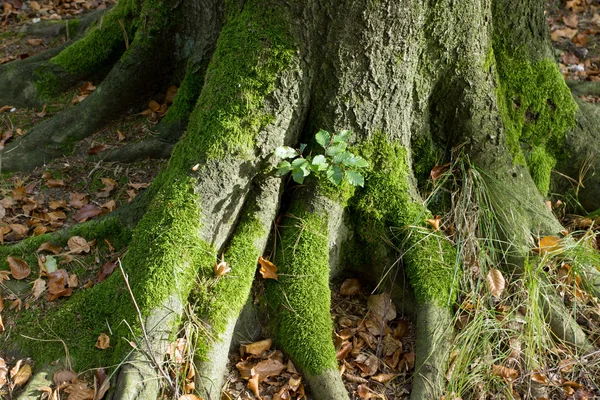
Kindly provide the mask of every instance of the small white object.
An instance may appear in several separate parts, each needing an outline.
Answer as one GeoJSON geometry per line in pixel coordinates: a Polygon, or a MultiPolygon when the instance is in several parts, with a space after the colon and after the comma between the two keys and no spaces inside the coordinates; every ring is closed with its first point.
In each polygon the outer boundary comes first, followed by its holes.
{"type": "Polygon", "coordinates": [[[18,108],[14,107],[10,109],[10,112],[13,113],[17,111],[17,109],[18,108]]]}
{"type": "Polygon", "coordinates": [[[37,17],[39,18],[33,18],[32,21],[33,23],[37,23],[40,22],[41,18],[37,17]]]}

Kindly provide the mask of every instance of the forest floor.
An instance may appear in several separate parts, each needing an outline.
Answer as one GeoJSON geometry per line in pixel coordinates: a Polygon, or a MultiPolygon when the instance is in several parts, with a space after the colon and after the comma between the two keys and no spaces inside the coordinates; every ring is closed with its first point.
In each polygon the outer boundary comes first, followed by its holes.
{"type": "MultiPolygon", "coordinates": [[[[104,215],[129,203],[150,184],[165,161],[147,160],[131,164],[102,161],[103,155],[114,149],[152,137],[154,127],[164,113],[176,88],[170,87],[150,98],[141,99],[139,108],[76,145],[72,155],[53,161],[29,174],[3,175],[0,184],[0,243],[9,244],[104,215]]],[[[409,397],[415,358],[416,334],[413,322],[403,317],[401,304],[389,304],[386,293],[373,294],[368,284],[351,278],[332,284],[331,311],[340,370],[352,399],[401,399],[409,397]],[[394,312],[381,313],[381,304],[392,307],[394,312]]],[[[0,271],[0,332],[10,333],[17,315],[37,307],[58,306],[73,293],[101,282],[114,270],[121,252],[104,246],[75,237],[65,249],[48,245],[38,250],[40,270],[47,268],[46,275],[31,276],[18,258],[10,261],[12,271],[0,271]],[[14,292],[2,281],[10,277],[33,285],[29,291],[14,292]],[[67,271],[68,292],[54,290],[52,284],[60,270],[67,271]],[[60,268],[52,267],[48,259],[57,261],[60,268]]],[[[547,354],[546,370],[532,371],[517,365],[502,365],[489,369],[489,376],[476,385],[471,398],[531,398],[530,382],[549,387],[547,398],[600,398],[599,382],[589,376],[600,375],[599,358],[570,359],[562,349],[547,354]],[[486,379],[498,380],[500,385],[485,385],[486,379]]],[[[221,399],[292,400],[306,398],[302,378],[291,362],[265,336],[262,341],[245,344],[231,351],[229,371],[221,399]],[[252,368],[263,370],[268,377],[260,382],[253,380],[252,368]]],[[[547,8],[547,19],[560,68],[566,79],[600,81],[600,6],[596,0],[551,0],[547,8]]],[[[19,33],[26,26],[47,21],[64,21],[88,11],[112,6],[112,0],[24,0],[0,0],[0,64],[28,57],[66,42],[65,36],[37,37],[19,33]]],[[[38,123],[82,101],[100,82],[81,82],[78,86],[40,110],[22,109],[8,105],[0,108],[0,148],[38,123]]],[[[600,332],[600,304],[570,281],[562,293],[568,305],[579,304],[575,317],[598,347],[600,332]]],[[[0,398],[11,399],[28,380],[35,360],[18,360],[4,353],[0,338],[0,398]]],[[[181,377],[183,392],[193,391],[193,375],[186,330],[182,329],[169,354],[170,372],[181,377]]],[[[597,249],[595,217],[565,215],[563,201],[555,199],[548,204],[576,238],[591,238],[597,249]]],[[[69,395],[69,391],[80,394],[79,399],[94,398],[103,382],[88,373],[70,376],[59,386],[64,399],[69,395]]],[[[473,320],[472,296],[464,292],[456,312],[456,332],[464,332],[466,324],[473,320]]],[[[551,267],[557,282],[568,282],[573,277],[564,262],[551,267]]],[[[510,313],[501,304],[494,304],[497,320],[510,313]]],[[[600,96],[581,96],[584,101],[599,103],[600,96]]],[[[108,346],[104,338],[99,338],[98,349],[108,346]]],[[[57,395],[58,387],[44,389],[51,395],[57,395]]],[[[449,393],[444,400],[459,400],[458,396],[449,393]]],[[[446,378],[451,379],[454,368],[452,362],[446,378]]],[[[453,227],[446,225],[444,229],[450,233],[453,227]]],[[[460,356],[454,351],[453,362],[460,356]]]]}

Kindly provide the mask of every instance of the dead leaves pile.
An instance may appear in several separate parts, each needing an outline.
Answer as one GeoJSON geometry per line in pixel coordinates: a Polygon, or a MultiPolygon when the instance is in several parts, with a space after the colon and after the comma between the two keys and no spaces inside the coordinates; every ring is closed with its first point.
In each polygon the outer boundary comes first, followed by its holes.
{"type": "MultiPolygon", "coordinates": [[[[73,191],[67,192],[70,182],[63,179],[54,179],[50,173],[43,173],[39,178],[26,183],[19,179],[15,180],[11,189],[0,189],[1,198],[0,203],[0,243],[18,241],[31,236],[36,236],[55,231],[76,222],[84,222],[93,218],[109,213],[117,208],[117,201],[108,198],[115,195],[119,185],[114,179],[106,177],[100,178],[103,187],[95,193],[90,194],[73,191]]],[[[146,188],[150,184],[142,183],[128,183],[126,193],[129,202],[134,199],[140,189],[146,188]]]]}
{"type": "Polygon", "coordinates": [[[101,10],[117,2],[110,0],[35,0],[27,2],[20,0],[3,0],[0,16],[1,20],[0,27],[5,27],[11,21],[18,21],[31,20],[34,24],[40,20],[59,20],[80,15],[87,10],[101,10]]]}
{"type": "Polygon", "coordinates": [[[557,47],[564,51],[559,60],[561,71],[566,79],[579,80],[600,81],[600,58],[595,50],[598,44],[597,37],[600,30],[600,8],[597,2],[589,0],[567,0],[564,4],[564,8],[548,10],[547,19],[551,33],[551,39],[557,47]]]}
{"type": "Polygon", "coordinates": [[[280,350],[272,349],[272,339],[267,339],[261,341],[240,346],[239,352],[235,366],[238,374],[230,378],[223,392],[222,399],[250,398],[249,391],[258,399],[287,400],[299,400],[306,399],[305,388],[300,375],[291,361],[285,359],[283,354],[280,350]]]}
{"type": "Polygon", "coordinates": [[[170,86],[165,94],[162,104],[154,100],[150,100],[149,104],[147,109],[139,113],[147,118],[150,123],[158,123],[166,114],[176,95],[178,91],[178,86],[170,86]]]}
{"type": "Polygon", "coordinates": [[[415,364],[415,344],[414,329],[408,321],[398,317],[395,305],[387,293],[367,296],[362,295],[360,282],[355,279],[348,279],[342,285],[338,293],[333,294],[332,313],[337,322],[334,338],[340,369],[349,393],[356,393],[360,399],[400,399],[408,396],[409,379],[415,364]]]}

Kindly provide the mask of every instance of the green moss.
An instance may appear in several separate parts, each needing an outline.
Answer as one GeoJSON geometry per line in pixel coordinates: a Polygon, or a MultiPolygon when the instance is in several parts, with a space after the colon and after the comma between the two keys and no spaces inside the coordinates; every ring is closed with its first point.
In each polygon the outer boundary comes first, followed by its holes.
{"type": "MultiPolygon", "coordinates": [[[[172,295],[177,295],[185,303],[195,280],[196,272],[201,266],[211,265],[214,261],[214,250],[198,236],[200,225],[200,212],[198,196],[194,194],[191,182],[181,178],[158,190],[146,213],[134,231],[129,250],[122,263],[131,285],[132,292],[144,317],[153,309],[162,304],[172,295]]],[[[104,365],[114,365],[122,360],[131,349],[128,340],[133,340],[141,334],[136,311],[120,274],[117,270],[105,281],[85,291],[79,291],[59,307],[43,311],[23,313],[23,328],[19,333],[44,339],[61,338],[69,349],[70,355],[77,370],[104,365]],[[99,333],[108,331],[109,325],[112,332],[112,349],[100,351],[93,347],[99,333]]],[[[47,361],[65,354],[61,343],[39,342],[20,338],[19,342],[39,362],[47,361]]]]}
{"type": "Polygon", "coordinates": [[[184,79],[181,84],[173,101],[172,105],[163,119],[162,119],[161,124],[170,124],[179,122],[185,120],[186,122],[196,103],[204,82],[203,75],[199,71],[195,71],[191,66],[189,66],[184,79]]]}
{"type": "Polygon", "coordinates": [[[330,315],[329,262],[327,226],[327,213],[308,212],[299,202],[289,210],[289,215],[281,225],[283,229],[275,263],[279,269],[279,281],[268,281],[266,285],[266,298],[273,311],[275,338],[279,346],[289,354],[302,371],[314,375],[337,367],[336,355],[331,338],[333,328],[330,315]]]}
{"type": "MultiPolygon", "coordinates": [[[[231,271],[215,281],[212,265],[202,265],[200,284],[194,291],[194,296],[201,306],[195,312],[212,327],[211,335],[217,336],[222,334],[231,320],[236,319],[243,307],[250,293],[256,270],[257,262],[260,253],[254,241],[259,237],[265,234],[263,227],[254,216],[254,210],[250,209],[246,213],[238,224],[232,240],[224,256],[225,261],[229,263],[231,271]]],[[[211,337],[205,337],[198,340],[196,352],[196,356],[202,359],[206,356],[210,343],[211,337]]]]}
{"type": "Polygon", "coordinates": [[[222,31],[214,54],[205,76],[206,83],[194,111],[191,116],[187,133],[178,144],[171,163],[186,171],[200,161],[220,158],[227,154],[249,157],[254,155],[254,142],[256,134],[275,118],[263,110],[265,97],[274,91],[277,79],[283,71],[293,67],[297,49],[288,33],[290,25],[287,15],[269,5],[256,1],[250,1],[245,4],[243,11],[230,19],[222,31]]]}
{"type": "Polygon", "coordinates": [[[437,159],[438,159],[431,136],[426,134],[420,135],[415,134],[411,138],[412,166],[413,172],[420,186],[425,184],[428,180],[432,169],[436,164],[437,159]]]}
{"type": "Polygon", "coordinates": [[[550,188],[550,178],[551,172],[556,163],[556,159],[551,155],[549,155],[544,147],[534,147],[533,151],[527,156],[529,170],[531,175],[539,190],[543,195],[547,195],[550,188]]]}
{"type": "Polygon", "coordinates": [[[454,300],[455,270],[453,264],[455,257],[454,249],[442,235],[432,231],[424,221],[431,216],[424,206],[414,201],[410,191],[409,172],[406,149],[399,144],[388,141],[383,134],[379,133],[361,147],[361,154],[370,162],[370,167],[366,175],[365,186],[352,201],[353,212],[357,213],[359,219],[355,223],[360,239],[367,244],[381,242],[382,238],[389,236],[389,227],[399,228],[397,235],[391,239],[405,251],[404,262],[417,299],[420,303],[434,303],[441,306],[448,306],[454,300]]]}
{"type": "Polygon", "coordinates": [[[507,145],[515,162],[527,165],[534,180],[540,191],[546,196],[549,186],[550,172],[557,159],[566,157],[564,146],[565,133],[574,126],[577,107],[554,61],[549,59],[531,62],[517,49],[508,50],[502,39],[498,39],[494,44],[494,51],[497,69],[497,84],[496,95],[506,134],[507,145]]]}

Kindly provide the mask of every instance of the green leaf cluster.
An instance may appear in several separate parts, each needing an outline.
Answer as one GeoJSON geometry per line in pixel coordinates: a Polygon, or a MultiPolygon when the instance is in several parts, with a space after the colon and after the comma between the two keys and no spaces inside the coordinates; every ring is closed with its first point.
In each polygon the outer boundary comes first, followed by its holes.
{"type": "Polygon", "coordinates": [[[287,146],[278,147],[274,153],[276,157],[282,159],[277,166],[277,176],[283,176],[291,172],[293,180],[298,183],[303,183],[304,179],[312,173],[323,176],[332,183],[337,186],[345,179],[350,185],[364,187],[364,176],[356,170],[369,166],[367,161],[361,157],[352,153],[347,150],[347,145],[351,132],[347,130],[332,134],[324,130],[320,130],[315,134],[315,139],[322,149],[324,154],[319,154],[314,157],[310,154],[304,157],[303,153],[308,145],[302,143],[298,149],[287,146]]]}

